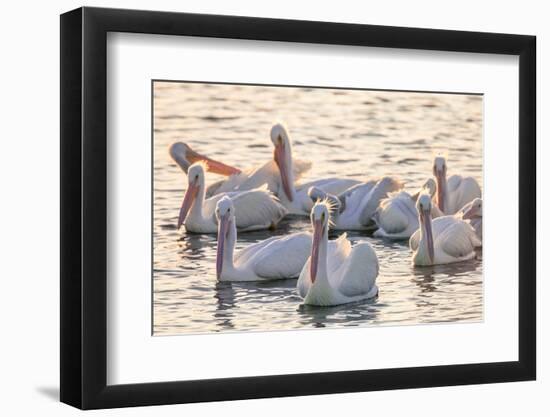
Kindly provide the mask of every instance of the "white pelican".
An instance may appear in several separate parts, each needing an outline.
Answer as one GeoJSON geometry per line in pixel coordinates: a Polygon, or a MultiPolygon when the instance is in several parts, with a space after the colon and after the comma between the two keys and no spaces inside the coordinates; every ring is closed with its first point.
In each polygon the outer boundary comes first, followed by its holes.
{"type": "Polygon", "coordinates": [[[476,234],[481,241],[482,237],[482,198],[476,198],[469,203],[464,206],[457,214],[464,220],[468,221],[471,226],[473,227],[476,232],[476,234]]]}
{"type": "Polygon", "coordinates": [[[180,210],[177,228],[179,229],[183,223],[188,232],[203,233],[217,233],[217,220],[215,214],[216,203],[225,196],[231,199],[237,210],[236,227],[243,231],[266,229],[274,226],[285,216],[287,212],[274,195],[266,190],[259,189],[240,192],[232,192],[224,193],[205,199],[205,191],[204,162],[198,162],[191,165],[188,170],[188,187],[180,210]]]}
{"type": "Polygon", "coordinates": [[[243,191],[257,188],[267,184],[268,189],[274,193],[291,214],[309,215],[313,203],[306,193],[311,186],[316,186],[331,194],[339,194],[352,186],[360,183],[360,181],[350,179],[332,178],[321,179],[299,185],[295,184],[301,175],[310,169],[311,163],[293,158],[291,141],[287,129],[279,122],[272,127],[270,135],[274,148],[274,155],[272,160],[257,168],[231,173],[235,168],[207,158],[195,152],[189,153],[189,147],[182,143],[173,144],[170,149],[171,157],[185,170],[186,162],[190,157],[204,159],[209,165],[213,164],[211,171],[225,175],[230,175],[229,178],[217,182],[209,186],[205,195],[209,196],[228,191],[243,191]]]}
{"type": "Polygon", "coordinates": [[[316,187],[311,187],[307,193],[313,201],[326,199],[331,203],[332,213],[332,228],[338,230],[371,230],[377,227],[373,217],[377,210],[381,201],[387,197],[389,193],[394,192],[402,188],[402,184],[393,178],[389,177],[384,177],[379,180],[374,180],[353,186],[338,196],[331,195],[316,187]]]}
{"type": "Polygon", "coordinates": [[[445,264],[463,261],[471,259],[475,257],[475,247],[482,246],[473,228],[465,221],[454,216],[443,216],[432,220],[431,212],[432,204],[430,196],[426,194],[422,194],[418,199],[416,206],[419,216],[420,229],[415,232],[411,237],[409,243],[410,247],[413,252],[413,263],[420,266],[429,265],[445,264]]]}
{"type": "Polygon", "coordinates": [[[217,280],[222,281],[260,281],[298,277],[309,255],[311,248],[311,235],[307,232],[296,233],[281,237],[273,237],[251,245],[234,254],[235,243],[237,239],[235,209],[230,198],[225,196],[217,202],[216,215],[218,222],[218,236],[216,266],[217,280]]]}
{"type": "Polygon", "coordinates": [[[379,270],[378,260],[374,249],[366,242],[357,244],[352,248],[344,232],[336,241],[334,245],[329,245],[328,237],[329,221],[329,205],[325,202],[317,202],[314,206],[311,213],[311,220],[313,227],[313,234],[311,255],[302,270],[297,283],[297,289],[305,304],[321,306],[330,306],[348,303],[375,297],[378,293],[378,289],[375,283],[379,270]]]}
{"type": "Polygon", "coordinates": [[[466,204],[474,199],[481,197],[481,190],[476,180],[472,177],[463,177],[459,175],[453,175],[447,179],[446,176],[447,170],[446,161],[443,156],[438,156],[434,158],[433,173],[436,179],[437,185],[436,204],[443,214],[454,214],[466,204]]]}
{"type": "MultiPolygon", "coordinates": [[[[419,191],[412,195],[405,191],[394,193],[380,203],[377,211],[374,216],[378,229],[374,232],[374,236],[397,240],[402,239],[409,239],[412,234],[419,228],[418,213],[415,204],[421,192],[428,193],[432,198],[435,194],[436,188],[436,182],[430,177],[424,184],[419,191]]],[[[438,217],[442,215],[437,206],[432,205],[432,217],[438,217]]]]}
{"type": "Polygon", "coordinates": [[[269,189],[277,195],[290,214],[309,215],[314,203],[308,195],[308,191],[311,187],[315,187],[329,194],[336,195],[340,194],[351,187],[360,183],[360,181],[351,179],[341,178],[327,178],[316,180],[301,184],[295,184],[294,171],[294,166],[295,162],[292,156],[291,142],[287,129],[281,124],[276,124],[272,127],[271,134],[271,139],[275,147],[274,154],[274,159],[279,171],[279,175],[274,177],[274,183],[269,184],[269,189]]]}
{"type": "Polygon", "coordinates": [[[241,170],[237,168],[209,158],[192,150],[186,143],[178,142],[171,145],[169,151],[170,155],[186,174],[191,163],[202,160],[208,163],[208,171],[229,177],[210,185],[205,193],[207,197],[223,192],[254,189],[267,184],[270,191],[277,193],[283,181],[297,179],[311,168],[311,162],[296,159],[292,159],[290,143],[286,130],[281,124],[277,124],[272,127],[271,138],[275,146],[274,157],[262,165],[245,170],[241,170]],[[290,155],[291,161],[289,165],[290,172],[282,179],[278,160],[286,159],[286,154],[290,155]],[[280,134],[287,146],[277,145],[277,138],[280,134]]]}

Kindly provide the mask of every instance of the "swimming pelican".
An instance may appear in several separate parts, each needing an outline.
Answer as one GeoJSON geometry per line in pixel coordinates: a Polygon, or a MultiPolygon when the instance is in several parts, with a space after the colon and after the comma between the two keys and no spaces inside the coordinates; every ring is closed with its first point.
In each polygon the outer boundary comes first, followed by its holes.
{"type": "Polygon", "coordinates": [[[443,216],[432,220],[431,212],[432,204],[430,196],[426,194],[422,194],[418,199],[416,206],[419,216],[420,228],[411,237],[409,243],[410,247],[413,252],[413,263],[418,266],[444,264],[463,261],[471,259],[475,257],[475,252],[474,248],[482,245],[473,228],[465,221],[454,216],[443,216]]]}
{"type": "MultiPolygon", "coordinates": [[[[436,182],[430,177],[424,184],[419,191],[412,195],[405,191],[392,194],[381,202],[374,216],[378,229],[374,232],[374,236],[397,240],[404,239],[409,239],[412,234],[419,228],[418,213],[415,204],[420,194],[424,192],[433,197],[436,190],[436,182]]],[[[434,218],[442,215],[436,205],[432,205],[432,217],[434,218]]]]}
{"type": "Polygon", "coordinates": [[[234,249],[237,236],[235,210],[232,200],[226,196],[217,201],[216,214],[218,221],[218,237],[216,266],[217,280],[222,281],[261,281],[288,278],[297,278],[309,256],[311,248],[311,235],[307,232],[296,233],[281,237],[272,237],[263,241],[253,244],[234,254],[234,249]]]}
{"type": "MultiPolygon", "coordinates": [[[[350,179],[334,178],[321,179],[302,184],[295,183],[302,175],[310,169],[311,163],[293,158],[291,141],[287,128],[278,122],[272,128],[270,134],[271,140],[274,146],[274,154],[273,159],[259,167],[244,171],[234,173],[227,178],[210,185],[207,190],[206,197],[220,193],[231,191],[241,191],[253,189],[266,185],[270,191],[274,193],[291,214],[309,215],[313,203],[307,195],[308,190],[311,186],[316,186],[331,194],[339,194],[352,186],[360,183],[360,181],[350,179]]],[[[184,170],[185,163],[177,161],[187,160],[182,156],[184,149],[187,153],[188,146],[181,143],[172,145],[170,154],[184,170]]],[[[230,172],[233,168],[214,160],[205,160],[209,164],[213,162],[216,173],[230,172]]],[[[200,155],[201,159],[207,157],[200,155]]]]}
{"type": "Polygon", "coordinates": [[[292,159],[290,141],[285,129],[281,124],[277,124],[272,127],[271,134],[272,141],[275,146],[274,157],[262,165],[245,170],[241,170],[218,161],[209,158],[192,150],[187,144],[180,142],[172,144],[169,151],[172,158],[186,174],[190,163],[202,160],[207,162],[209,171],[229,177],[210,185],[205,193],[207,197],[220,193],[231,191],[243,191],[257,188],[266,184],[271,191],[276,193],[282,181],[297,179],[311,168],[311,162],[296,159],[292,159]],[[278,160],[285,159],[287,154],[290,156],[289,173],[282,180],[278,160]],[[276,139],[280,135],[287,146],[276,144],[276,139]]]}
{"type": "Polygon", "coordinates": [[[242,231],[248,231],[272,228],[285,216],[287,212],[274,195],[266,190],[258,189],[240,192],[227,192],[205,199],[205,162],[196,162],[188,168],[188,187],[180,210],[177,228],[179,229],[183,223],[188,232],[203,233],[216,233],[218,228],[215,213],[216,204],[222,197],[226,196],[232,200],[237,212],[235,226],[242,231]]]}
{"type": "Polygon", "coordinates": [[[368,242],[359,243],[352,248],[344,232],[336,241],[334,245],[329,245],[328,237],[329,221],[329,205],[325,202],[317,202],[314,206],[311,213],[311,220],[313,228],[311,255],[302,270],[297,283],[297,289],[305,304],[321,306],[330,306],[348,303],[375,297],[378,293],[378,289],[375,283],[379,270],[378,260],[375,252],[368,242]]]}
{"type": "Polygon", "coordinates": [[[479,239],[482,240],[482,198],[476,198],[469,203],[464,206],[458,213],[459,217],[468,222],[474,229],[479,239]]]}
{"type": "Polygon", "coordinates": [[[308,191],[311,187],[315,187],[329,194],[338,195],[351,187],[360,183],[360,181],[351,179],[341,178],[328,178],[320,179],[297,185],[293,174],[295,161],[293,161],[290,137],[286,128],[281,124],[276,124],[272,127],[271,134],[271,139],[275,147],[274,154],[274,159],[279,171],[279,175],[274,178],[275,182],[269,186],[269,189],[274,192],[288,210],[290,214],[305,215],[309,215],[314,203],[308,195],[308,191]]]}
{"type": "Polygon", "coordinates": [[[437,156],[434,160],[433,171],[437,184],[436,204],[443,214],[454,214],[466,204],[474,199],[481,197],[481,190],[476,180],[472,177],[463,177],[459,175],[453,175],[446,179],[447,167],[445,157],[441,156],[437,156]]]}
{"type": "Polygon", "coordinates": [[[391,177],[384,177],[379,180],[372,180],[368,182],[353,186],[338,196],[331,195],[316,187],[311,187],[307,193],[313,201],[326,199],[331,203],[332,211],[332,228],[338,230],[371,230],[377,227],[373,217],[377,210],[381,201],[387,197],[389,193],[396,191],[402,188],[402,184],[391,177]]]}

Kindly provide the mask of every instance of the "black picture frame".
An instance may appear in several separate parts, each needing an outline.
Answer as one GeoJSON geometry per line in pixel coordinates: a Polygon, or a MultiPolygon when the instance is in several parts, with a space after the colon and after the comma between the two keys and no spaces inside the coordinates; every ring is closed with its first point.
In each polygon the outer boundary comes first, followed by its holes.
{"type": "Polygon", "coordinates": [[[307,395],[532,380],[536,378],[536,63],[536,38],[532,36],[288,20],[163,12],[94,8],[83,7],[61,15],[61,292],[61,324],[61,401],[79,408],[86,409],[307,395]],[[107,385],[107,180],[106,41],[108,32],[120,32],[328,44],[514,55],[519,56],[519,315],[519,361],[387,369],[281,375],[121,385],[107,385]]]}

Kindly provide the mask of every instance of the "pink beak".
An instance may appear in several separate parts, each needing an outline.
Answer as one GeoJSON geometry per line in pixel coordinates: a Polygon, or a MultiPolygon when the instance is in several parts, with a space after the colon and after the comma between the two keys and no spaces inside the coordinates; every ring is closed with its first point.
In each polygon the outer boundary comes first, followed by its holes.
{"type": "Polygon", "coordinates": [[[311,257],[310,262],[310,274],[311,282],[313,283],[315,282],[318,269],[320,243],[322,238],[323,230],[323,226],[320,220],[315,220],[313,225],[314,231],[313,237],[311,257]]]}
{"type": "Polygon", "coordinates": [[[229,176],[235,174],[240,174],[241,170],[218,161],[209,158],[194,151],[188,148],[185,156],[190,165],[198,161],[202,161],[206,162],[207,166],[207,171],[226,176],[229,176]]]}
{"type": "Polygon", "coordinates": [[[434,248],[433,233],[432,228],[431,215],[430,211],[425,211],[421,213],[422,220],[425,228],[428,248],[428,254],[432,265],[434,261],[434,248]]]}
{"type": "Polygon", "coordinates": [[[227,213],[221,217],[219,222],[218,229],[217,255],[216,258],[216,270],[217,278],[219,281],[222,273],[223,265],[223,260],[225,245],[225,241],[228,231],[230,223],[229,217],[229,213],[227,213]]]}
{"type": "Polygon", "coordinates": [[[274,156],[275,161],[279,169],[283,187],[283,189],[289,201],[292,202],[293,200],[293,195],[292,191],[290,182],[289,177],[289,172],[285,157],[284,145],[282,143],[278,143],[275,147],[274,156]]]}
{"type": "Polygon", "coordinates": [[[443,171],[437,171],[436,173],[437,189],[437,204],[441,212],[445,213],[444,200],[444,181],[446,180],[443,171]]]}
{"type": "Polygon", "coordinates": [[[192,205],[196,198],[199,188],[195,181],[189,185],[183,200],[182,205],[180,209],[177,227],[178,230],[182,226],[192,205]]]}

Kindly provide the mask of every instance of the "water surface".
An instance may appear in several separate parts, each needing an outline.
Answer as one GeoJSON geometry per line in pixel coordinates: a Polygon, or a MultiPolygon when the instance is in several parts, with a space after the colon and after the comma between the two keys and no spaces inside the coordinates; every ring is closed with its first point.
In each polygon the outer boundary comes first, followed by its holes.
{"type": "MultiPolygon", "coordinates": [[[[384,241],[362,232],[347,233],[353,243],[366,240],[376,249],[380,265],[380,274],[377,280],[381,295],[374,300],[331,308],[303,306],[295,288],[296,280],[284,280],[261,283],[217,283],[215,275],[216,236],[187,234],[176,230],[177,217],[188,179],[169,157],[168,146],[175,141],[184,141],[200,152],[241,168],[263,163],[273,156],[269,132],[274,121],[285,121],[292,137],[294,157],[312,160],[313,168],[304,176],[305,181],[327,176],[344,176],[364,180],[385,175],[393,175],[405,181],[407,190],[414,190],[431,175],[433,155],[440,152],[447,154],[449,174],[473,175],[482,185],[482,96],[469,95],[416,93],[162,82],[154,82],[154,190],[153,331],[155,335],[254,330],[258,331],[370,325],[409,324],[482,320],[483,291],[481,254],[474,260],[458,264],[419,268],[413,268],[407,242],[384,241]]],[[[310,229],[307,218],[286,218],[277,230],[238,234],[237,250],[265,238],[310,229]]],[[[207,183],[219,180],[218,176],[207,174],[207,183]]]]}

